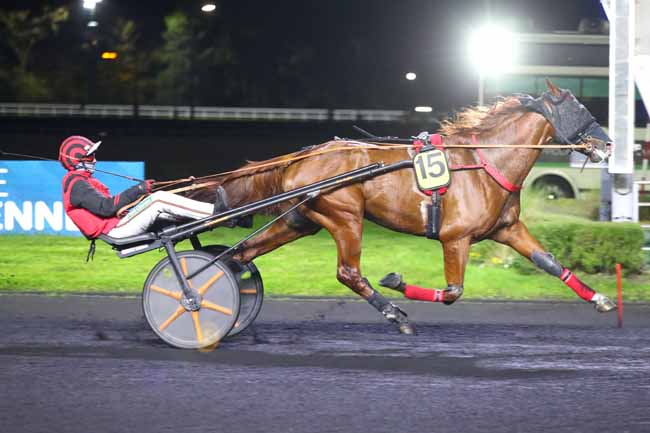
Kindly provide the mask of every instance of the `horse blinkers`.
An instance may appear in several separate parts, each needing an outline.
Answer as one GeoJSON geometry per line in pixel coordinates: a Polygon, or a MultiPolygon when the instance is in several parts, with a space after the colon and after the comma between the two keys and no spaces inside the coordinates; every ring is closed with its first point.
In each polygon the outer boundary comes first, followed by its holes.
{"type": "Polygon", "coordinates": [[[542,114],[553,127],[555,131],[553,140],[558,143],[569,145],[584,144],[585,148],[575,149],[587,156],[592,162],[597,163],[607,160],[610,154],[611,139],[584,105],[579,102],[569,90],[563,89],[559,95],[554,95],[550,92],[544,92],[540,98],[533,98],[528,95],[522,95],[519,99],[523,106],[535,112],[542,114]]]}

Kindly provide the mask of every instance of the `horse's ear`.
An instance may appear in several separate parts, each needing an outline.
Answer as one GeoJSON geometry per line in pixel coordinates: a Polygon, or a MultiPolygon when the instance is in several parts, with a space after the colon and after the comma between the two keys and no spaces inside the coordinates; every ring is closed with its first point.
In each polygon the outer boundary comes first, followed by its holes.
{"type": "Polygon", "coordinates": [[[557,97],[561,94],[561,90],[551,82],[549,78],[546,78],[545,80],[548,88],[552,95],[557,97]]]}

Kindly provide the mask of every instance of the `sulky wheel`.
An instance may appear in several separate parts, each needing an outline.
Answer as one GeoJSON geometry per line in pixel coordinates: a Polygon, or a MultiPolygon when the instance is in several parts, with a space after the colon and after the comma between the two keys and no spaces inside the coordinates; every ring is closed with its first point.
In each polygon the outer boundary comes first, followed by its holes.
{"type": "MultiPolygon", "coordinates": [[[[170,345],[178,348],[197,349],[214,346],[230,331],[238,319],[239,311],[239,287],[235,277],[226,265],[219,261],[212,264],[206,269],[189,280],[190,285],[203,297],[198,311],[189,311],[180,303],[184,296],[179,282],[173,270],[170,259],[166,257],[153,268],[145,282],[143,292],[143,308],[146,319],[153,331],[163,340],[170,345]]],[[[184,275],[190,275],[212,260],[214,256],[202,251],[186,251],[176,253],[184,275]]]]}
{"type": "MultiPolygon", "coordinates": [[[[231,258],[223,258],[222,260],[226,263],[235,276],[239,284],[240,296],[240,312],[239,319],[227,336],[233,336],[242,332],[246,329],[253,323],[260,311],[263,303],[264,291],[263,282],[259,270],[252,261],[247,264],[243,264],[231,258]]],[[[216,256],[227,249],[228,247],[221,245],[211,245],[201,248],[205,251],[216,256]]]]}

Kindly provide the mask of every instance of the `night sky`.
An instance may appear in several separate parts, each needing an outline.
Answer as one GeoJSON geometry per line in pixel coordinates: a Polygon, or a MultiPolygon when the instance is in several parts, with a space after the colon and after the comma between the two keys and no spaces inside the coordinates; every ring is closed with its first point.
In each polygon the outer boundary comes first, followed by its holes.
{"type": "MultiPolygon", "coordinates": [[[[285,55],[289,46],[305,46],[317,53],[309,66],[300,72],[309,85],[335,89],[327,100],[311,102],[313,106],[351,108],[403,108],[407,104],[426,104],[447,110],[471,103],[475,100],[476,76],[467,66],[465,43],[468,32],[490,15],[494,20],[516,22],[519,31],[577,30],[580,18],[602,18],[604,14],[597,0],[526,0],[492,1],[356,0],[302,1],[296,0],[261,1],[245,0],[222,0],[216,2],[219,7],[219,20],[231,35],[246,34],[250,43],[241,46],[250,67],[262,67],[285,55]],[[417,72],[419,78],[414,82],[405,81],[404,74],[409,71],[417,72]],[[364,101],[364,106],[355,106],[355,101],[364,101]]],[[[98,7],[96,18],[101,23],[117,15],[135,20],[145,40],[152,45],[159,41],[165,15],[177,9],[201,16],[200,7],[202,2],[194,0],[104,0],[98,7]]],[[[73,12],[72,19],[82,23],[88,14],[81,8],[81,0],[49,3],[70,5],[73,12]]],[[[2,9],[37,7],[45,2],[2,0],[2,9]]],[[[290,104],[291,98],[284,98],[282,104],[290,104]]],[[[213,19],[206,15],[201,19],[213,19]]]]}

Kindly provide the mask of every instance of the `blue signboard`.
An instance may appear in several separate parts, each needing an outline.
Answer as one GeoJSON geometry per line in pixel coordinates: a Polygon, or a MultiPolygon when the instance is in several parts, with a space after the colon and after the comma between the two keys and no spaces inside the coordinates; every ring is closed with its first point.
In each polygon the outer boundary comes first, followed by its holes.
{"type": "MultiPolygon", "coordinates": [[[[0,234],[47,234],[80,235],[79,231],[65,213],[63,206],[61,181],[66,173],[59,163],[54,161],[0,161],[0,234]]],[[[101,161],[96,164],[98,169],[144,179],[144,162],[107,162],[101,161]]],[[[108,186],[113,195],[133,185],[132,181],[117,177],[96,172],[95,177],[108,186]]]]}

